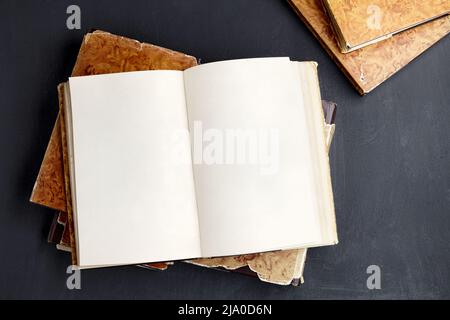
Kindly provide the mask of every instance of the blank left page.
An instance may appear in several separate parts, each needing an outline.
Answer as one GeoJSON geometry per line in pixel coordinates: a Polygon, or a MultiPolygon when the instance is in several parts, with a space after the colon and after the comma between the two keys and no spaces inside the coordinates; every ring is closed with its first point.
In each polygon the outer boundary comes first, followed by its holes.
{"type": "Polygon", "coordinates": [[[85,77],[70,78],[70,110],[67,110],[72,139],[71,172],[76,239],[78,246],[79,265],[83,267],[141,263],[191,258],[200,256],[200,243],[190,149],[184,91],[183,74],[178,71],[147,71],[85,77]]]}

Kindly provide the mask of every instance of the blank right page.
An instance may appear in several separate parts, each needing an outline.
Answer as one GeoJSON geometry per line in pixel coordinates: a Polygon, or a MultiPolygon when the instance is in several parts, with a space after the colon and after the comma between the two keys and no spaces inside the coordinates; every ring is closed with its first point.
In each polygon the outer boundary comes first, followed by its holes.
{"type": "Polygon", "coordinates": [[[184,74],[187,105],[191,138],[202,253],[203,257],[233,255],[318,245],[323,241],[318,194],[314,179],[316,172],[310,136],[308,129],[306,108],[300,82],[298,65],[287,58],[262,58],[220,62],[203,65],[189,69],[184,74]]]}

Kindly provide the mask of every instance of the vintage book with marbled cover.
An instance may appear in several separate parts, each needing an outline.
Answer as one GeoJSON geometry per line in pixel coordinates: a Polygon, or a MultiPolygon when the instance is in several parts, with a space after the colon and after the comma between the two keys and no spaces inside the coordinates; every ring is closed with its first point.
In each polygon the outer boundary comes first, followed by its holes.
{"type": "MultiPolygon", "coordinates": [[[[161,55],[162,48],[144,44],[140,44],[132,40],[102,32],[97,32],[88,35],[83,43],[73,75],[94,74],[138,70],[143,70],[151,68],[185,68],[196,63],[192,57],[166,50],[166,55],[161,55]],[[142,51],[149,56],[142,59],[132,58],[142,53],[142,51]],[[154,61],[149,57],[153,56],[159,58],[154,61]],[[169,62],[172,58],[181,62],[169,62]],[[124,56],[123,61],[119,60],[122,53],[124,56]]],[[[58,182],[52,184],[53,181],[48,181],[48,177],[54,176],[57,170],[60,178],[63,174],[61,152],[61,145],[53,142],[49,144],[57,151],[54,157],[55,152],[51,152],[52,157],[48,157],[48,151],[44,160],[43,167],[52,159],[51,170],[46,170],[50,174],[40,175],[41,183],[36,184],[33,201],[58,209],[66,210],[64,192],[60,192],[63,188],[57,188],[58,199],[61,199],[59,206],[54,206],[54,201],[51,201],[54,197],[55,192],[37,192],[47,186],[54,188],[55,185],[62,185],[65,183],[60,179],[53,179],[58,182]],[[43,197],[36,197],[37,194],[44,195],[43,197]],[[46,200],[45,195],[49,195],[46,200]]],[[[280,257],[286,255],[286,253],[281,254],[261,254],[265,261],[267,257],[274,257],[273,261],[284,261],[284,266],[279,268],[281,271],[283,268],[292,269],[292,264],[289,259],[280,260],[280,257]]],[[[286,278],[286,272],[279,272],[285,274],[284,278],[278,280],[276,275],[272,275],[260,265],[261,275],[266,278],[285,283],[290,275],[286,278]]],[[[288,253],[294,262],[303,261],[305,250],[300,250],[294,258],[292,253],[297,253],[296,251],[288,253]]],[[[59,247],[66,248],[70,246],[68,232],[68,228],[65,228],[64,236],[59,247]]],[[[247,261],[251,264],[257,264],[253,260],[261,260],[261,256],[248,257],[236,257],[237,260],[243,261],[247,261]]],[[[61,212],[58,221],[63,225],[67,226],[67,213],[61,212]]],[[[224,261],[222,267],[229,269],[235,268],[235,263],[228,264],[224,261]]],[[[57,130],[55,134],[59,134],[59,121],[55,126],[57,130]]],[[[334,127],[326,127],[331,130],[334,127]]],[[[269,260],[267,267],[271,264],[269,260]]]]}
{"type": "MultiPolygon", "coordinates": [[[[269,282],[283,284],[289,284],[295,279],[299,279],[302,273],[306,250],[290,250],[261,254],[255,254],[223,259],[213,259],[209,264],[209,259],[205,259],[200,261],[193,262],[202,265],[218,265],[228,269],[233,269],[247,264],[252,270],[256,271],[261,279],[269,282]]],[[[334,107],[333,103],[328,103],[324,102],[324,109],[327,121],[331,121],[334,107]]],[[[325,132],[326,144],[330,143],[334,128],[331,124],[325,127],[325,132]]],[[[66,199],[69,199],[68,206],[69,211],[71,214],[70,193],[66,199]]],[[[64,127],[64,123],[62,123],[62,130],[63,142],[65,137],[64,127]]],[[[63,152],[65,160],[67,159],[66,152],[63,152]]],[[[63,151],[67,150],[64,144],[63,151]]],[[[64,119],[64,112],[61,117],[64,119]]],[[[64,89],[61,85],[60,90],[64,89]]]]}
{"type": "Polygon", "coordinates": [[[338,42],[342,52],[349,52],[386,39],[398,33],[438,18],[448,14],[450,9],[450,1],[445,0],[349,0],[322,0],[332,22],[338,42]]]}
{"type": "Polygon", "coordinates": [[[450,19],[448,15],[397,34],[384,41],[360,49],[346,54],[342,53],[335,39],[330,21],[325,12],[320,0],[288,0],[295,11],[307,26],[351,82],[360,94],[366,94],[385,81],[450,32],[450,19]]]}

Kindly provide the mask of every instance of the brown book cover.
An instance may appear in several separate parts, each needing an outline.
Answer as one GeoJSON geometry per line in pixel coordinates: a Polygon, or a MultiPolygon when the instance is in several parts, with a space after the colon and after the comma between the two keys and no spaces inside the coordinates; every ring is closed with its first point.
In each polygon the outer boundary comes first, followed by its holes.
{"type": "Polygon", "coordinates": [[[36,180],[32,192],[30,201],[37,204],[43,205],[56,210],[66,211],[66,203],[64,187],[64,176],[62,162],[61,129],[60,127],[59,114],[51,134],[50,140],[48,145],[36,180]]]}
{"type": "Polygon", "coordinates": [[[414,1],[406,0],[322,0],[327,10],[331,20],[342,52],[349,52],[374,43],[387,39],[393,35],[448,14],[450,9],[450,1],[446,0],[416,0],[414,1]]]}
{"type": "Polygon", "coordinates": [[[342,53],[335,39],[329,18],[327,16],[320,0],[288,0],[295,11],[315,36],[358,91],[362,95],[368,93],[389,78],[430,47],[450,32],[450,16],[443,17],[397,34],[386,40],[346,54],[342,53]]]}
{"type": "Polygon", "coordinates": [[[58,245],[62,239],[64,230],[64,226],[58,222],[59,214],[59,212],[55,212],[49,232],[47,240],[50,243],[58,245]]]}

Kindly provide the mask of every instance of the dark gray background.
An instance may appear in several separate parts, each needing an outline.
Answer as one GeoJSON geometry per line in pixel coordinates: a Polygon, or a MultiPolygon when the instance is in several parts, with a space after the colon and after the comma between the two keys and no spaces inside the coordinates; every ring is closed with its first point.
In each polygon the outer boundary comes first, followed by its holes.
{"type": "Polygon", "coordinates": [[[2,1],[0,5],[0,129],[0,229],[0,298],[223,298],[227,299],[262,298],[280,299],[311,298],[450,298],[450,91],[449,55],[450,39],[444,39],[369,95],[361,98],[312,35],[297,17],[285,1],[271,0],[202,1],[198,0],[130,1],[2,1]],[[66,267],[71,263],[68,256],[46,243],[46,237],[53,214],[51,210],[28,203],[28,199],[57,114],[56,85],[69,77],[84,34],[92,28],[101,29],[188,53],[206,62],[247,57],[288,56],[295,60],[314,60],[318,62],[323,98],[336,101],[339,105],[335,140],[331,149],[331,162],[337,219],[340,242],[338,246],[314,249],[309,252],[305,274],[305,284],[299,288],[270,285],[245,276],[220,272],[179,263],[164,273],[129,267],[82,271],[82,291],[66,290],[66,267]],[[74,3],[80,5],[82,12],[82,31],[71,31],[66,28],[66,7],[74,3]],[[366,267],[373,264],[380,265],[382,272],[382,289],[371,291],[366,288],[366,267]]]}

